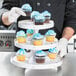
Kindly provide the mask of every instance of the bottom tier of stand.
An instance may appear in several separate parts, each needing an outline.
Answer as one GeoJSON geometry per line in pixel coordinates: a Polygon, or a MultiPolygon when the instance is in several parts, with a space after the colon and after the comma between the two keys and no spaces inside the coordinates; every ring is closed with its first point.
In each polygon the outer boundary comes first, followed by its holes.
{"type": "Polygon", "coordinates": [[[17,61],[16,56],[12,57],[11,58],[11,63],[18,67],[22,68],[31,69],[38,69],[36,70],[40,69],[38,70],[50,69],[54,69],[61,66],[62,65],[62,61],[60,57],[58,57],[55,59],[49,59],[49,57],[46,57],[45,59],[45,63],[40,64],[36,63],[34,58],[32,56],[30,59],[26,59],[26,61],[25,62],[17,61]]]}

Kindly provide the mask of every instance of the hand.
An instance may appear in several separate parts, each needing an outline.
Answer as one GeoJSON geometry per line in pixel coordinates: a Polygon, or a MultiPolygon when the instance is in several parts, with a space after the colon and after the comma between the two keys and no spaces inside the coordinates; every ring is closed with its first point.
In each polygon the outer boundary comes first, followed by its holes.
{"type": "Polygon", "coordinates": [[[11,8],[11,10],[7,12],[5,12],[2,16],[2,20],[4,24],[8,25],[12,23],[17,21],[17,20],[20,15],[25,16],[26,16],[26,15],[21,8],[16,7],[12,7],[14,8],[11,8]]]}
{"type": "Polygon", "coordinates": [[[60,53],[60,57],[64,57],[67,53],[67,49],[68,41],[66,38],[61,38],[59,41],[58,46],[60,53]]]}

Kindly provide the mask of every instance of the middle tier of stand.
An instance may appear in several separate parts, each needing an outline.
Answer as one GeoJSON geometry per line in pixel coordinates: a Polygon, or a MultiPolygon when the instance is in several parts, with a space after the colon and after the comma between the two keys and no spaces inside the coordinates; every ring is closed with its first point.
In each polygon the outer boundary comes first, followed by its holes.
{"type": "Polygon", "coordinates": [[[42,25],[35,25],[33,21],[31,20],[23,20],[18,22],[18,27],[24,29],[30,29],[39,30],[52,28],[54,27],[54,21],[52,20],[51,19],[49,23],[45,23],[42,25]]]}
{"type": "Polygon", "coordinates": [[[58,45],[58,41],[59,40],[55,39],[55,42],[51,43],[44,43],[44,44],[40,46],[36,46],[31,43],[18,43],[16,39],[15,40],[14,42],[16,47],[25,49],[30,50],[42,50],[49,49],[55,47],[59,46],[58,45]]]}

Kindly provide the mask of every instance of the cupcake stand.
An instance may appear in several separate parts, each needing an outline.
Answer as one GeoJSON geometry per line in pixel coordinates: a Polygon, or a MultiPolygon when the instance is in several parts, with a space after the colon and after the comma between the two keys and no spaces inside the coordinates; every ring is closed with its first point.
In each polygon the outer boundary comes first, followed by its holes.
{"type": "MultiPolygon", "coordinates": [[[[47,56],[45,59],[45,63],[41,64],[36,63],[34,59],[34,55],[33,57],[35,51],[40,50],[50,49],[50,48],[54,47],[58,48],[58,41],[56,38],[54,43],[49,43],[51,44],[44,42],[45,43],[41,46],[35,46],[31,44],[31,41],[30,43],[28,42],[24,44],[18,43],[15,38],[15,45],[16,47],[25,49],[33,51],[32,52],[31,57],[26,59],[26,61],[25,62],[21,62],[16,60],[16,56],[11,57],[11,63],[18,67],[23,68],[25,68],[25,73],[26,71],[26,70],[31,69],[36,70],[40,70],[53,69],[58,70],[58,66],[59,68],[62,64],[62,60],[59,56],[55,59],[49,59],[47,56]]],[[[40,31],[38,30],[45,29],[46,29],[54,27],[54,23],[51,19],[50,23],[47,23],[43,25],[34,25],[32,21],[31,23],[31,19],[30,21],[28,20],[21,20],[23,21],[19,21],[18,26],[19,28],[24,29],[32,29],[36,32],[34,33],[38,33],[40,31]]]]}

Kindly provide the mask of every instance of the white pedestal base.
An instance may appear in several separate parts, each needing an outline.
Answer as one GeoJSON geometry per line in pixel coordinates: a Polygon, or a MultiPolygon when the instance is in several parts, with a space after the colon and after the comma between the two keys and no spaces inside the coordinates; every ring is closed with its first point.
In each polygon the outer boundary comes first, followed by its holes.
{"type": "MultiPolygon", "coordinates": [[[[61,73],[62,69],[61,71],[61,66],[57,67],[56,67],[49,69],[50,70],[48,71],[52,71],[52,70],[56,73],[57,73],[58,76],[62,76],[62,71],[61,73]]],[[[32,72],[32,69],[25,69],[24,74],[26,75],[24,76],[28,76],[28,74],[31,70],[32,72]]],[[[43,76],[45,74],[45,70],[47,71],[49,70],[47,69],[45,69],[44,70],[40,70],[44,72],[43,76]]],[[[40,69],[36,70],[36,71],[40,71],[38,70],[40,69]]],[[[35,71],[35,70],[34,69],[34,71],[35,71]]],[[[39,73],[38,72],[38,74],[39,74],[39,73]]],[[[52,73],[50,73],[50,74],[51,74],[52,73]]]]}

